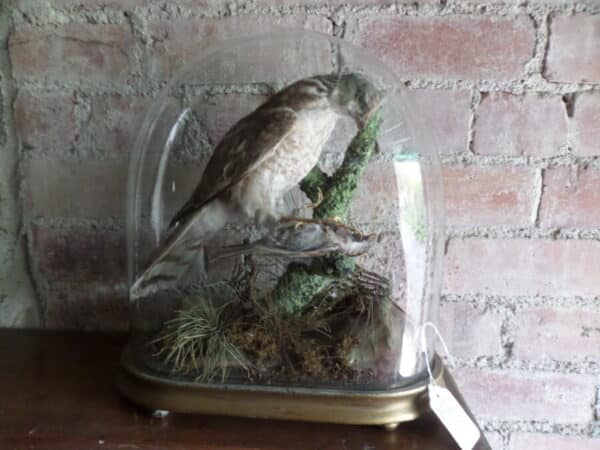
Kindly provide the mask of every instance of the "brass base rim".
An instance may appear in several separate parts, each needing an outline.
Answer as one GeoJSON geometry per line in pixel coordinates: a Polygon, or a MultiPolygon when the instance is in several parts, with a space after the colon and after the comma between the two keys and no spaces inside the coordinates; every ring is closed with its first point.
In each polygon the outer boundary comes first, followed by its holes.
{"type": "MultiPolygon", "coordinates": [[[[149,410],[163,410],[179,413],[190,413],[272,419],[363,425],[387,425],[414,420],[429,411],[427,388],[429,380],[426,378],[410,386],[387,390],[367,391],[269,386],[203,384],[170,380],[145,373],[135,366],[131,350],[128,346],[123,352],[120,369],[117,375],[117,387],[125,398],[149,410]]],[[[436,354],[431,371],[437,384],[444,385],[443,364],[436,354]]]]}

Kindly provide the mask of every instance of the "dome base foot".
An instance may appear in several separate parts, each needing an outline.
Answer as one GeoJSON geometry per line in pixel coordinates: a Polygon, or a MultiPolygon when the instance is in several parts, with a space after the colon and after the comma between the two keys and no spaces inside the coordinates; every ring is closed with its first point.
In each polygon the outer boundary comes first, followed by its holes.
{"type": "Polygon", "coordinates": [[[394,422],[392,423],[384,424],[383,426],[384,430],[389,431],[393,431],[397,429],[400,423],[398,422],[394,422]]]}

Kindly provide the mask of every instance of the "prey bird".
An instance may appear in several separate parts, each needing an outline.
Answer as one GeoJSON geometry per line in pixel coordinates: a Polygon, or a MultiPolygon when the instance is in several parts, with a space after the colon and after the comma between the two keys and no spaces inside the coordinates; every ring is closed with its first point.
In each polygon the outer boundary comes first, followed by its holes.
{"type": "Polygon", "coordinates": [[[252,243],[224,247],[212,260],[216,260],[248,254],[256,254],[294,258],[312,258],[327,255],[335,251],[347,256],[358,256],[368,251],[374,243],[379,242],[381,235],[373,234],[364,234],[357,230],[333,220],[317,220],[294,218],[281,218],[281,225],[274,229],[264,237],[252,243]]]}
{"type": "Polygon", "coordinates": [[[215,148],[197,187],[185,205],[176,213],[164,238],[151,258],[150,263],[132,286],[132,295],[139,297],[147,294],[147,289],[159,283],[170,284],[180,280],[193,268],[206,263],[204,245],[227,224],[251,219],[261,226],[275,224],[278,219],[278,205],[283,196],[301,181],[318,162],[323,148],[340,115],[350,116],[361,129],[382,101],[382,92],[363,76],[357,73],[320,75],[300,80],[282,89],[254,111],[237,122],[224,136],[215,148]]]}

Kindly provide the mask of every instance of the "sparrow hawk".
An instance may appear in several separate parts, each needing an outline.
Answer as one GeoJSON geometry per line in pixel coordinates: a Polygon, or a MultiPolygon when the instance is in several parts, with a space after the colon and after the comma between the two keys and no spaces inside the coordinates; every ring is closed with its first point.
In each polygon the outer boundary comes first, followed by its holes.
{"type": "Polygon", "coordinates": [[[196,261],[204,261],[204,245],[227,224],[252,219],[262,225],[278,220],[277,206],[282,197],[302,180],[318,162],[323,148],[333,130],[339,115],[350,116],[360,129],[379,105],[382,94],[371,82],[358,73],[320,75],[300,80],[284,88],[255,110],[235,124],[218,143],[198,185],[187,202],[175,215],[165,238],[159,246],[146,269],[138,278],[131,289],[136,296],[145,296],[146,289],[158,282],[169,283],[179,281],[196,261]]]}

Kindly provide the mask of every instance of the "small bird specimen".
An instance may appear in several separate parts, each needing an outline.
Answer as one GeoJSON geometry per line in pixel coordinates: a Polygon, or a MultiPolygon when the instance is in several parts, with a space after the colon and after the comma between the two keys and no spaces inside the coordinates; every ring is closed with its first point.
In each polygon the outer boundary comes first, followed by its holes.
{"type": "Polygon", "coordinates": [[[323,148],[340,115],[350,116],[360,129],[377,109],[382,99],[382,93],[362,75],[355,73],[321,75],[300,80],[281,90],[258,108],[235,124],[216,146],[197,187],[187,202],[175,215],[165,237],[151,258],[150,263],[132,286],[132,295],[139,297],[146,295],[148,288],[158,283],[175,283],[182,278],[195,266],[201,274],[205,269],[205,245],[219,231],[228,224],[250,219],[268,229],[279,221],[279,204],[284,195],[300,182],[318,162],[323,148]]]}
{"type": "Polygon", "coordinates": [[[247,254],[257,254],[295,258],[308,258],[324,256],[334,252],[340,253],[346,256],[358,256],[368,251],[372,244],[379,240],[380,235],[374,234],[365,234],[336,220],[318,220],[294,218],[281,218],[281,225],[275,228],[262,238],[252,243],[225,247],[212,259],[217,260],[247,254]]]}

